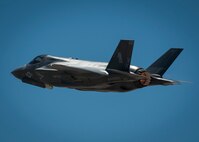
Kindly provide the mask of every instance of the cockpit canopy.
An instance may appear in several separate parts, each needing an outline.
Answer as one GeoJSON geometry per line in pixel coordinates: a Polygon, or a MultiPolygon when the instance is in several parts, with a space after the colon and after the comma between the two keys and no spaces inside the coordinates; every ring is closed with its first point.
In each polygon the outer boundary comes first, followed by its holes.
{"type": "Polygon", "coordinates": [[[30,64],[36,64],[41,62],[47,55],[40,55],[36,57],[30,62],[28,63],[30,64]]]}
{"type": "Polygon", "coordinates": [[[32,65],[37,64],[42,62],[51,63],[49,62],[62,61],[67,61],[62,58],[56,57],[49,55],[40,55],[36,57],[30,62],[29,61],[29,65],[32,65]]]}

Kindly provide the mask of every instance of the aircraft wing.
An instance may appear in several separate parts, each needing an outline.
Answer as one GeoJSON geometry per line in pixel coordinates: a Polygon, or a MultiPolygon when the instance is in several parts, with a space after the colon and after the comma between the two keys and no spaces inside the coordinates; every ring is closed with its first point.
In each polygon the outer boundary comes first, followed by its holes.
{"type": "Polygon", "coordinates": [[[97,68],[88,67],[80,65],[66,64],[68,63],[61,62],[58,62],[51,64],[51,67],[54,69],[56,69],[60,71],[63,71],[74,74],[82,74],[97,75],[108,75],[108,73],[106,71],[97,69],[97,68]]]}

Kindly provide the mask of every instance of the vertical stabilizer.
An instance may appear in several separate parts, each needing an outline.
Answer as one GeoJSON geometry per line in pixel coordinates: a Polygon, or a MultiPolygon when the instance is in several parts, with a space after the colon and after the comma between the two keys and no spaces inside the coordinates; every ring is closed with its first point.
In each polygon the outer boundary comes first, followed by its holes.
{"type": "Polygon", "coordinates": [[[161,76],[163,76],[163,75],[174,61],[182,51],[184,49],[180,48],[171,48],[152,64],[146,69],[149,72],[153,74],[157,74],[161,76]]]}
{"type": "Polygon", "coordinates": [[[134,40],[120,40],[120,41],[110,61],[107,66],[106,70],[112,69],[117,70],[123,71],[125,72],[129,72],[130,63],[131,61],[132,51],[134,43],[134,40]]]}

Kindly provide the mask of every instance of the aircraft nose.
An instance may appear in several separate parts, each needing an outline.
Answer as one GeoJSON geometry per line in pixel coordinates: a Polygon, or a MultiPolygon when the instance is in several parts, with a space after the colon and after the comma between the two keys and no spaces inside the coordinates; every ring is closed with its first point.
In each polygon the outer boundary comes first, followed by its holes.
{"type": "Polygon", "coordinates": [[[25,76],[25,72],[24,67],[20,67],[22,68],[18,68],[14,70],[11,72],[16,78],[21,79],[25,76]]]}

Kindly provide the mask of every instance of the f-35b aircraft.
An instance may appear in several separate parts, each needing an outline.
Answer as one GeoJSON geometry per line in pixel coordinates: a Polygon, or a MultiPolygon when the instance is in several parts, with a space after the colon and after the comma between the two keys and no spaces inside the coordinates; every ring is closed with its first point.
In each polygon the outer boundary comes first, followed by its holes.
{"type": "Polygon", "coordinates": [[[63,87],[80,90],[87,91],[115,92],[125,92],[144,87],[156,85],[173,85],[177,83],[177,81],[167,79],[163,78],[163,75],[167,70],[183,49],[179,48],[171,48],[158,59],[147,68],[145,69],[136,66],[130,65],[132,53],[134,42],[134,40],[121,40],[118,45],[112,57],[108,63],[102,62],[97,62],[81,60],[76,59],[72,58],[67,58],[57,57],[49,55],[41,55],[34,58],[31,62],[24,66],[13,71],[12,70],[12,74],[23,82],[44,88],[63,87]]]}

